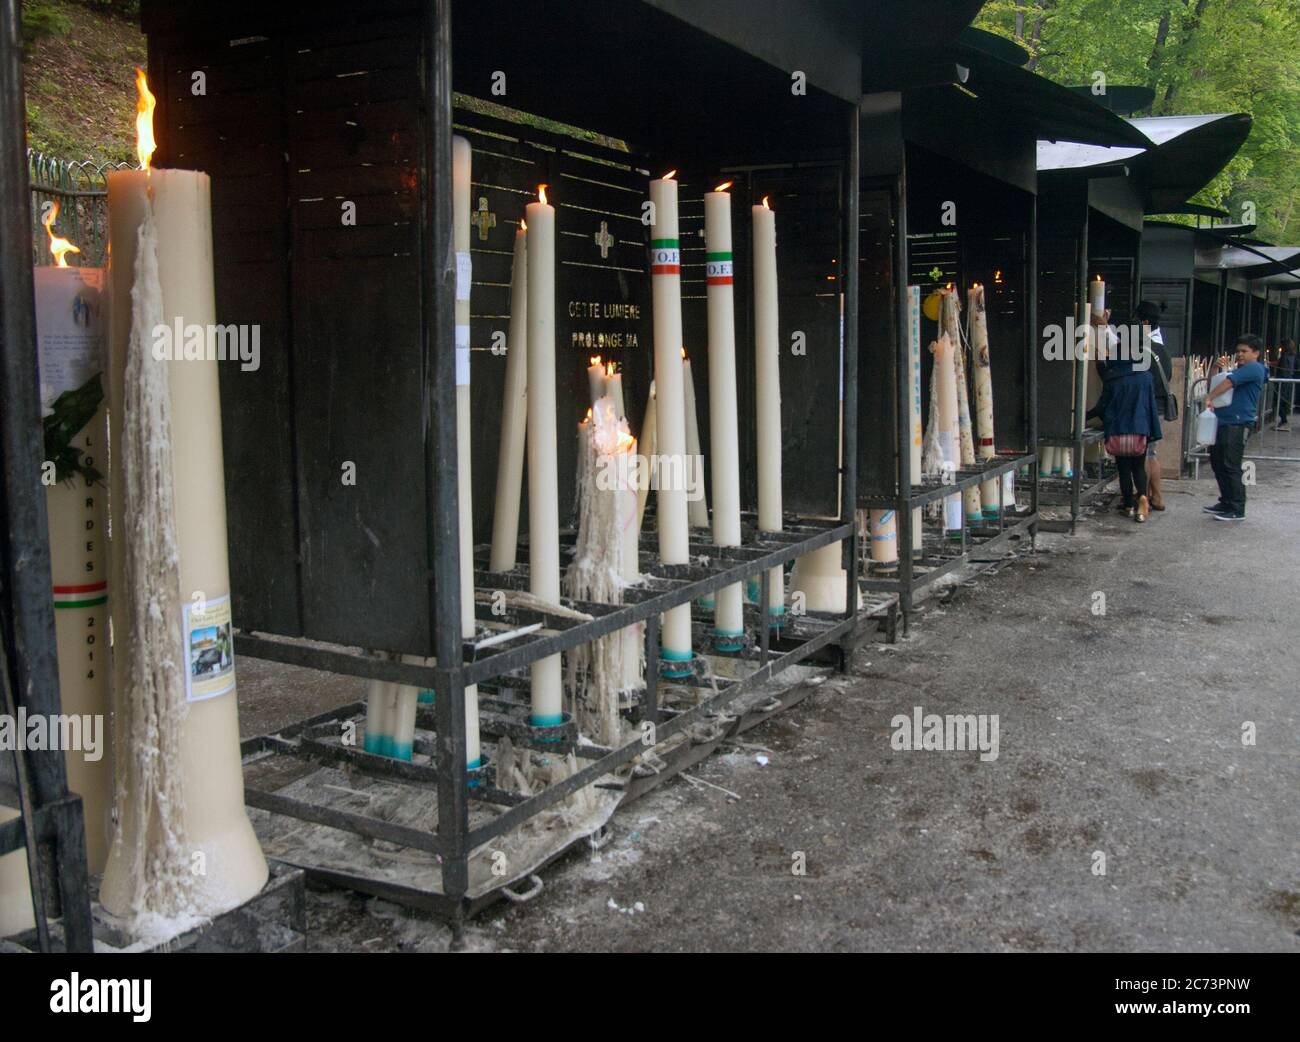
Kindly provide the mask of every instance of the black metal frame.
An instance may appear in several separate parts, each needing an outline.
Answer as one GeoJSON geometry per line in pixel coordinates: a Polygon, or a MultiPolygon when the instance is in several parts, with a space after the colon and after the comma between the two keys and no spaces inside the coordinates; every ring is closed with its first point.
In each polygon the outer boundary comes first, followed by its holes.
{"type": "MultiPolygon", "coordinates": [[[[51,586],[45,489],[39,478],[43,447],[35,326],[29,189],[25,153],[25,117],[21,59],[20,6],[17,0],[0,0],[0,124],[6,140],[0,151],[0,401],[0,506],[6,523],[0,535],[0,713],[13,714],[20,705],[30,714],[53,715],[61,713],[51,586]]],[[[38,945],[44,951],[52,946],[47,917],[62,915],[66,951],[91,952],[92,941],[83,811],[80,797],[69,792],[62,751],[20,751],[0,759],[0,803],[19,809],[20,816],[0,826],[0,855],[26,849],[38,945]]]]}
{"type": "MultiPolygon", "coordinates": [[[[896,574],[866,575],[857,582],[862,591],[897,593],[904,632],[908,631],[916,595],[943,576],[961,566],[993,563],[976,554],[992,554],[1028,536],[1032,548],[1038,528],[1037,454],[1032,451],[1015,455],[1002,455],[956,471],[951,482],[927,480],[913,484],[910,453],[899,449],[895,455],[896,486],[894,496],[858,494],[858,508],[895,510],[898,556],[896,574]],[[994,478],[998,478],[999,514],[996,524],[967,525],[964,515],[958,541],[932,541],[913,557],[911,511],[994,478]],[[1027,467],[1029,472],[1029,509],[1023,512],[1002,503],[1004,473],[1027,467]]],[[[896,288],[894,327],[894,393],[895,447],[908,446],[911,436],[906,403],[912,391],[908,380],[909,356],[908,242],[906,137],[899,139],[898,173],[872,179],[878,182],[889,182],[895,223],[894,230],[893,284],[896,288]]],[[[1037,346],[1032,332],[1037,313],[1037,198],[1032,196],[1026,243],[1025,372],[1026,446],[1037,445],[1037,346]]]]}
{"type": "MultiPolygon", "coordinates": [[[[740,548],[693,542],[692,557],[704,556],[710,563],[663,567],[648,553],[641,561],[645,584],[627,591],[623,607],[565,600],[565,606],[593,616],[588,622],[545,610],[509,612],[505,619],[522,627],[539,620],[550,633],[528,632],[489,647],[461,638],[458,519],[451,188],[451,0],[434,0],[426,8],[422,56],[427,125],[424,164],[425,247],[426,465],[429,491],[427,549],[433,578],[430,603],[436,666],[415,665],[250,633],[236,634],[237,654],[365,678],[436,689],[432,723],[437,737],[430,766],[402,764],[356,749],[313,742],[310,726],[338,721],[352,706],[244,744],[246,755],[285,754],[328,762],[345,761],[357,770],[437,790],[438,828],[431,834],[246,786],[248,805],[438,854],[442,864],[442,892],[397,893],[386,883],[382,891],[445,915],[456,927],[484,903],[469,897],[469,851],[516,826],[724,706],[776,673],[826,648],[839,646],[841,666],[847,661],[845,646],[866,619],[880,618],[892,639],[897,599],[879,596],[860,614],[851,595],[842,614],[810,614],[770,626],[762,612],[747,613],[757,629],[757,646],[739,654],[757,660],[757,670],[739,682],[710,678],[716,693],[683,713],[659,705],[658,625],[661,613],[757,575],[765,605],[770,570],[836,541],[845,543],[849,592],[857,588],[856,470],[857,404],[858,108],[848,105],[841,232],[843,238],[845,311],[842,509],[838,522],[788,517],[782,533],[757,533],[751,524],[740,548]],[[503,684],[494,692],[492,683],[543,659],[644,621],[647,633],[646,688],[636,713],[656,726],[654,746],[635,741],[616,749],[579,746],[528,724],[503,684]],[[507,734],[526,745],[545,740],[547,750],[573,753],[589,761],[577,774],[528,798],[492,786],[489,774],[466,768],[465,688],[478,684],[485,690],[479,719],[483,734],[507,734]],[[504,802],[510,808],[484,827],[470,828],[470,801],[504,802]]],[[[526,564],[507,574],[476,572],[476,589],[528,588],[526,564]]],[[[349,886],[381,888],[379,882],[335,874],[349,886]]]]}

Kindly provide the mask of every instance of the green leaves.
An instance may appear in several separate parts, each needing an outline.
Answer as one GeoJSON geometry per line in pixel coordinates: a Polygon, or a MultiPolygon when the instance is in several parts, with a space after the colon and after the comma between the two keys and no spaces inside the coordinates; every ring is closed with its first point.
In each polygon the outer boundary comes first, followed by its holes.
{"type": "Polygon", "coordinates": [[[101,374],[96,373],[79,388],[63,392],[54,401],[51,414],[43,419],[45,459],[54,462],[56,480],[63,482],[81,474],[89,484],[101,483],[103,474],[84,460],[84,452],[71,444],[72,439],[91,421],[103,400],[101,374]]]}
{"type": "Polygon", "coordinates": [[[1300,183],[1300,6],[1293,0],[989,0],[977,21],[978,26],[1016,40],[1030,51],[1035,71],[1065,85],[1091,84],[1099,71],[1109,85],[1146,85],[1157,93],[1150,115],[1246,112],[1253,117],[1253,131],[1237,157],[1194,201],[1228,209],[1236,220],[1244,202],[1254,202],[1261,238],[1285,243],[1300,237],[1300,208],[1295,203],[1300,183]],[[1017,15],[1023,32],[1017,36],[1017,15]]]}

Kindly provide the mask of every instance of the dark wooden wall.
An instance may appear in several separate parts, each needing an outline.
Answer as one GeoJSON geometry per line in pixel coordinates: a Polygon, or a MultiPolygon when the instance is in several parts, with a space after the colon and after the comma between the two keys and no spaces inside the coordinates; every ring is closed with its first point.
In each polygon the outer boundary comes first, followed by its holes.
{"type": "MultiPolygon", "coordinates": [[[[260,326],[262,366],[252,373],[226,363],[220,372],[234,614],[243,629],[428,655],[431,631],[424,409],[422,158],[426,129],[419,77],[420,6],[410,0],[375,0],[361,19],[348,4],[270,7],[240,1],[197,11],[149,3],[150,77],[159,90],[157,165],[206,170],[211,175],[218,321],[260,326]],[[342,224],[343,203],[356,204],[356,226],[342,224]],[[343,484],[344,465],[355,466],[356,484],[343,484]],[[206,78],[204,94],[193,92],[196,71],[206,78]]],[[[492,353],[494,335],[508,328],[514,231],[542,181],[557,209],[557,343],[559,431],[559,500],[562,524],[572,520],[577,425],[589,405],[585,368],[595,353],[620,364],[633,431],[639,432],[653,366],[652,318],[646,250],[648,229],[640,220],[648,183],[679,158],[567,132],[539,118],[518,119],[471,102],[454,109],[456,128],[473,146],[473,205],[496,219],[471,231],[473,277],[471,337],[474,525],[477,542],[490,538],[506,356],[492,353]]],[[[833,513],[838,501],[839,301],[839,165],[826,160],[831,102],[813,92],[805,108],[787,100],[781,138],[756,136],[739,152],[737,134],[693,137],[688,160],[697,170],[764,162],[733,175],[738,357],[745,500],[754,505],[753,393],[748,204],[768,192],[778,213],[786,508],[809,513],[833,513]],[[795,358],[787,348],[794,329],[807,333],[808,354],[795,358]]],[[[709,453],[701,193],[717,182],[684,178],[682,189],[686,346],[693,359],[704,448],[709,453]]],[[[466,7],[457,39],[469,75],[493,54],[474,29],[484,10],[466,7]]],[[[587,97],[594,128],[607,133],[648,125],[643,110],[621,112],[587,97]]],[[[518,93],[529,76],[517,75],[506,102],[548,116],[547,92],[518,93]]],[[[767,68],[764,88],[790,99],[787,77],[767,68]]],[[[754,68],[742,59],[727,75],[754,68]]]]}

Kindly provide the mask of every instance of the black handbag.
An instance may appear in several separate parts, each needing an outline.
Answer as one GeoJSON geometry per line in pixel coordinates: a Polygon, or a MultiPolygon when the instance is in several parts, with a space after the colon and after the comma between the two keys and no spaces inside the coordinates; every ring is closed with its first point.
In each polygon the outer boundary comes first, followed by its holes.
{"type": "Polygon", "coordinates": [[[1152,363],[1163,389],[1165,402],[1163,418],[1164,422],[1175,422],[1179,416],[1179,403],[1172,392],[1162,365],[1158,356],[1152,350],[1151,355],[1152,363]]]}

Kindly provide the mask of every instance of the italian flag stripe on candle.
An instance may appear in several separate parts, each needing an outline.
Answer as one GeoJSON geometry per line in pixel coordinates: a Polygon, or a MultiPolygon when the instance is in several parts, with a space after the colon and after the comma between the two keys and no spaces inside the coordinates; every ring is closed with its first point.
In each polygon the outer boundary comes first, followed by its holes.
{"type": "Polygon", "coordinates": [[[729,252],[708,252],[706,256],[706,285],[731,285],[733,281],[733,254],[729,252]]]}
{"type": "Polygon", "coordinates": [[[102,581],[97,583],[82,585],[56,585],[52,587],[55,608],[69,609],[100,605],[107,602],[107,581],[102,581]]]}
{"type": "Polygon", "coordinates": [[[651,239],[651,275],[680,275],[680,254],[679,239],[651,239]]]}

